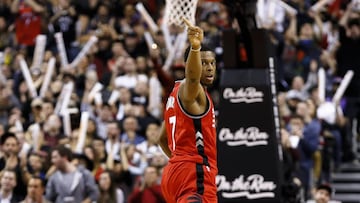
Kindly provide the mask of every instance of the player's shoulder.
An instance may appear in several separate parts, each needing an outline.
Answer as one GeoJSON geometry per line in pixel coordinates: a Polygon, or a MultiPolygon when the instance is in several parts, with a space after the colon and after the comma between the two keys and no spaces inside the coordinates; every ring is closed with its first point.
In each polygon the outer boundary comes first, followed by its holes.
{"type": "Polygon", "coordinates": [[[177,80],[175,81],[175,85],[174,86],[176,87],[181,85],[185,80],[186,79],[181,79],[183,80],[177,80]]]}
{"type": "Polygon", "coordinates": [[[176,80],[174,84],[173,90],[172,91],[173,93],[178,91],[180,88],[180,87],[182,84],[184,80],[185,79],[181,80],[176,80]]]}

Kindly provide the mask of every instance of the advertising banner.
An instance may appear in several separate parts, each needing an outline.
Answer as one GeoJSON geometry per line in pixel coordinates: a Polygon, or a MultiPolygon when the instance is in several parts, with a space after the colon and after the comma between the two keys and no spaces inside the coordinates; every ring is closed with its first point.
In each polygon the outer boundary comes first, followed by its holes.
{"type": "Polygon", "coordinates": [[[227,69],[222,71],[220,82],[220,98],[219,114],[217,118],[217,128],[218,164],[219,172],[216,180],[218,189],[218,194],[219,202],[264,203],[280,203],[281,177],[279,139],[279,124],[276,97],[276,92],[274,78],[270,70],[264,69],[227,69]]]}

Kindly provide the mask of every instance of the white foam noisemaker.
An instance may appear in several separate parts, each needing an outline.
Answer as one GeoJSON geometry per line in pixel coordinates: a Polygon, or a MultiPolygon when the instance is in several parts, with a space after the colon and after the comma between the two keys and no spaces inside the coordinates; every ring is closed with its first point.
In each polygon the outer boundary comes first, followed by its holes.
{"type": "Polygon", "coordinates": [[[187,34],[186,29],[185,31],[177,35],[174,45],[173,45],[171,50],[169,51],[166,59],[163,66],[164,70],[168,71],[170,68],[173,62],[173,61],[176,57],[176,55],[178,52],[182,53],[182,48],[184,47],[186,39],[187,39],[187,34]]]}
{"type": "Polygon", "coordinates": [[[74,87],[74,83],[72,82],[67,83],[64,87],[65,91],[65,94],[62,102],[60,111],[60,115],[62,115],[68,112],[67,110],[68,108],[69,102],[70,104],[71,95],[73,91],[74,87]]]}
{"type": "Polygon", "coordinates": [[[68,61],[66,52],[64,43],[63,38],[63,36],[61,32],[57,32],[59,33],[55,33],[55,36],[57,48],[60,56],[61,63],[61,67],[64,68],[68,66],[68,61]]]}
{"type": "Polygon", "coordinates": [[[32,98],[38,97],[37,96],[37,91],[34,84],[33,80],[30,74],[29,69],[26,62],[22,57],[20,60],[20,67],[24,77],[32,98]]]}
{"type": "Polygon", "coordinates": [[[49,83],[50,85],[51,78],[53,74],[55,66],[56,59],[53,57],[49,59],[47,70],[45,75],[43,83],[40,90],[40,96],[41,98],[45,97],[45,94],[48,89],[49,83]]]}
{"type": "Polygon", "coordinates": [[[335,124],[336,118],[336,107],[334,103],[332,102],[325,102],[321,104],[320,105],[317,110],[317,117],[320,119],[325,121],[329,124],[335,124]]]}
{"type": "Polygon", "coordinates": [[[75,67],[78,65],[83,58],[89,51],[92,46],[98,41],[98,38],[95,36],[91,36],[87,43],[84,46],[80,52],[72,62],[70,65],[70,67],[74,68],[75,67]]]}
{"type": "Polygon", "coordinates": [[[97,106],[101,106],[103,102],[102,101],[102,96],[101,92],[96,92],[94,95],[94,101],[97,106]]]}
{"type": "Polygon", "coordinates": [[[175,24],[173,25],[184,26],[183,22],[181,18],[183,17],[187,19],[194,24],[195,24],[195,14],[197,6],[198,0],[166,0],[165,11],[163,20],[166,25],[170,25],[175,24]]]}
{"type": "Polygon", "coordinates": [[[180,38],[176,40],[179,40],[179,42],[176,41],[174,42],[179,44],[176,44],[176,49],[177,47],[175,54],[175,59],[181,58],[183,54],[185,48],[187,37],[187,31],[184,30],[182,33],[178,34],[177,38],[180,38]]]}
{"type": "Polygon", "coordinates": [[[137,3],[135,7],[139,12],[141,14],[145,21],[152,31],[152,32],[156,33],[159,29],[157,25],[153,20],[152,18],[147,11],[144,6],[140,1],[139,3],[137,3]]]}
{"type": "Polygon", "coordinates": [[[166,48],[169,53],[172,49],[172,44],[173,46],[170,33],[168,27],[164,22],[161,26],[161,28],[164,38],[166,48]]]}
{"type": "Polygon", "coordinates": [[[89,93],[88,96],[88,100],[91,102],[94,98],[96,93],[102,90],[103,86],[101,83],[97,82],[92,88],[89,93]]]}
{"type": "Polygon", "coordinates": [[[111,105],[115,104],[115,103],[119,98],[120,94],[119,91],[115,90],[113,90],[111,94],[109,100],[108,98],[108,103],[111,105]]]}
{"type": "Polygon", "coordinates": [[[321,0],[317,1],[311,8],[310,6],[310,10],[312,10],[316,12],[317,12],[322,8],[323,8],[328,4],[332,3],[334,0],[321,0]]]}
{"type": "Polygon", "coordinates": [[[297,10],[294,8],[290,6],[286,3],[281,0],[274,0],[277,4],[283,8],[289,13],[293,15],[296,15],[297,14],[297,10]]]}
{"type": "Polygon", "coordinates": [[[55,106],[54,113],[58,115],[60,115],[61,108],[62,106],[62,102],[64,99],[64,97],[66,93],[66,88],[63,87],[66,85],[63,85],[59,96],[58,96],[56,105],[55,106]]]}
{"type": "Polygon", "coordinates": [[[147,30],[145,33],[144,31],[144,37],[148,47],[148,49],[152,49],[157,47],[153,47],[157,45],[155,44],[153,39],[151,35],[147,30]]]}
{"type": "Polygon", "coordinates": [[[161,84],[157,77],[156,76],[152,76],[149,80],[149,102],[148,106],[150,110],[149,109],[149,113],[155,117],[160,117],[161,113],[159,106],[160,106],[161,102],[162,89],[161,84]]]}
{"type": "Polygon", "coordinates": [[[75,152],[80,153],[82,153],[84,145],[85,145],[85,141],[87,130],[88,123],[89,117],[89,112],[82,112],[81,115],[80,127],[79,132],[79,136],[75,151],[75,152]]]}
{"type": "Polygon", "coordinates": [[[347,71],[336,92],[331,102],[325,102],[325,72],[322,68],[319,71],[319,98],[322,97],[321,103],[317,110],[317,116],[318,118],[323,120],[330,124],[335,124],[337,115],[336,113],[337,103],[339,103],[351,80],[354,74],[355,73],[351,70],[347,71]]]}
{"type": "Polygon", "coordinates": [[[272,20],[273,18],[274,20],[275,12],[275,8],[277,4],[277,3],[275,0],[271,1],[267,1],[265,7],[265,0],[258,0],[257,3],[257,11],[256,13],[260,20],[261,20],[261,24],[264,25],[271,23],[273,23],[272,20]]]}
{"type": "Polygon", "coordinates": [[[354,74],[354,71],[350,70],[345,74],[345,75],[338,88],[333,98],[333,102],[335,103],[340,101],[349,84],[350,84],[350,82],[354,74]]]}
{"type": "Polygon", "coordinates": [[[36,124],[33,124],[31,129],[31,133],[33,144],[33,148],[36,150],[38,150],[40,146],[39,145],[39,139],[40,129],[40,125],[38,123],[34,123],[36,124]]]}
{"type": "Polygon", "coordinates": [[[2,66],[4,59],[4,57],[3,52],[0,52],[0,83],[2,84],[6,84],[6,79],[4,75],[3,74],[2,70],[2,66]]]}
{"type": "Polygon", "coordinates": [[[63,122],[63,126],[65,135],[69,137],[69,135],[70,137],[72,132],[71,128],[71,124],[70,113],[67,109],[63,112],[62,116],[63,122]]]}
{"type": "Polygon", "coordinates": [[[326,74],[324,69],[322,68],[320,68],[318,72],[318,94],[320,102],[321,103],[325,102],[325,94],[326,86],[325,88],[326,80],[326,74]]]}
{"type": "Polygon", "coordinates": [[[46,35],[37,35],[36,40],[35,48],[31,68],[36,67],[34,68],[39,68],[41,66],[44,56],[45,49],[46,43],[47,38],[46,35]]]}
{"type": "Polygon", "coordinates": [[[71,82],[69,82],[64,85],[63,84],[62,90],[60,94],[57,102],[55,108],[54,112],[59,115],[64,115],[62,114],[66,113],[70,99],[73,90],[74,84],[71,82]]]}
{"type": "Polygon", "coordinates": [[[15,123],[15,127],[18,132],[23,132],[24,128],[23,130],[23,126],[19,119],[16,119],[15,123]]]}

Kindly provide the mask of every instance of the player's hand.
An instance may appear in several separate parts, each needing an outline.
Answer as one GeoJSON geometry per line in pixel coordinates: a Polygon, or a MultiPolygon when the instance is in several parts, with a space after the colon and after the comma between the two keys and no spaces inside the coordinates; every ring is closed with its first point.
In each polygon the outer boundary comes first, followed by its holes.
{"type": "Polygon", "coordinates": [[[188,26],[188,38],[192,48],[194,49],[198,49],[202,46],[201,45],[203,38],[203,31],[200,27],[196,26],[193,25],[188,19],[184,18],[182,18],[183,22],[188,26]]]}

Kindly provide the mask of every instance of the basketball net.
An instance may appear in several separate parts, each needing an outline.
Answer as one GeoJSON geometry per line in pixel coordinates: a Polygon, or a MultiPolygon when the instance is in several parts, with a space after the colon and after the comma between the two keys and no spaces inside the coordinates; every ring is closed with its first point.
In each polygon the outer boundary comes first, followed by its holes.
{"type": "MultiPolygon", "coordinates": [[[[168,53],[166,60],[163,67],[166,71],[170,68],[174,60],[182,57],[187,38],[187,31],[183,22],[182,18],[186,18],[194,24],[195,24],[195,14],[197,7],[198,0],[166,0],[166,3],[161,28],[164,37],[166,49],[167,49],[168,53]],[[172,32],[170,34],[170,28],[172,28],[172,32]]],[[[149,26],[152,32],[157,32],[158,29],[155,22],[153,20],[142,4],[143,3],[137,3],[136,8],[149,26]]],[[[156,47],[150,33],[145,34],[145,39],[147,43],[149,49],[156,47]]]]}
{"type": "Polygon", "coordinates": [[[194,25],[195,21],[195,14],[197,6],[198,0],[166,0],[166,3],[164,17],[164,24],[170,25],[174,24],[182,27],[184,26],[183,22],[181,18],[183,17],[191,21],[194,25]]]}
{"type": "Polygon", "coordinates": [[[168,55],[163,68],[167,71],[169,69],[175,59],[181,58],[183,53],[187,38],[187,33],[186,29],[183,29],[183,31],[177,34],[176,39],[175,39],[170,36],[169,27],[174,26],[181,28],[186,28],[184,24],[182,18],[186,18],[194,24],[195,24],[195,14],[197,7],[198,0],[166,0],[166,4],[165,7],[163,20],[161,28],[164,36],[166,47],[168,51],[168,55]]]}

